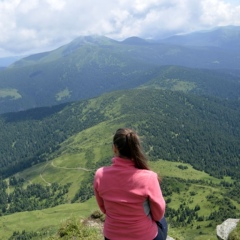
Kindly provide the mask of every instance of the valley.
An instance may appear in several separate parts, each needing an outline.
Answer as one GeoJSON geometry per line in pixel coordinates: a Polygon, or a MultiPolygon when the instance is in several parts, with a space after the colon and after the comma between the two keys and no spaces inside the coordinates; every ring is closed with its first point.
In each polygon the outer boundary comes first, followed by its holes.
{"type": "MultiPolygon", "coordinates": [[[[178,36],[158,42],[149,42],[139,38],[133,37],[120,42],[101,36],[91,36],[79,37],[70,43],[52,51],[36,54],[23,58],[0,71],[0,239],[12,240],[23,237],[35,240],[39,239],[52,240],[60,239],[56,235],[59,230],[69,219],[75,221],[86,220],[98,209],[93,194],[93,179],[96,169],[104,165],[110,165],[112,156],[112,137],[118,127],[130,127],[138,132],[151,167],[162,179],[161,185],[167,205],[166,215],[169,225],[169,235],[176,240],[216,240],[216,226],[228,218],[240,218],[240,122],[240,80],[239,51],[239,42],[230,37],[233,30],[239,32],[239,28],[224,27],[223,36],[221,31],[208,32],[202,35],[178,36]],[[205,39],[211,39],[216,33],[220,41],[209,44],[205,39]],[[194,42],[195,37],[203,36],[194,42]],[[227,47],[227,43],[232,43],[231,47],[227,47]]],[[[97,237],[101,239],[101,234],[97,232],[97,237]]]]}
{"type": "MultiPolygon", "coordinates": [[[[202,171],[196,171],[188,164],[172,162],[161,160],[151,162],[151,168],[160,174],[162,178],[162,187],[168,202],[169,214],[174,210],[181,209],[182,214],[186,210],[194,209],[199,206],[197,213],[198,217],[189,223],[189,214],[184,217],[174,212],[175,219],[168,216],[169,220],[169,235],[175,237],[175,239],[216,239],[215,235],[215,224],[219,223],[218,218],[214,219],[208,220],[209,216],[215,212],[223,215],[219,218],[231,217],[233,213],[237,215],[240,213],[240,203],[225,196],[226,190],[231,188],[225,188],[223,182],[229,183],[233,183],[232,179],[227,178],[220,180],[210,176],[202,171]],[[225,209],[219,210],[223,200],[225,204],[227,199],[231,202],[229,206],[235,206],[234,212],[225,209]],[[187,167],[183,170],[177,166],[179,165],[187,167]],[[214,196],[214,199],[209,200],[209,196],[214,196]],[[183,219],[177,221],[178,217],[183,219]]],[[[78,219],[83,219],[89,217],[92,212],[98,209],[94,198],[93,197],[88,200],[81,203],[66,203],[52,208],[12,214],[0,217],[0,228],[4,230],[4,237],[10,237],[13,229],[20,232],[24,229],[28,232],[32,231],[37,232],[47,232],[46,239],[54,233],[55,234],[61,223],[67,219],[74,217],[78,219]]],[[[74,166],[78,157],[70,157],[66,164],[66,159],[62,158],[58,159],[54,165],[58,164],[61,168],[53,168],[50,162],[47,166],[44,163],[22,172],[18,176],[35,183],[46,184],[41,178],[39,173],[39,169],[44,169],[42,174],[47,181],[57,182],[61,184],[72,181],[67,197],[69,200],[73,197],[79,183],[83,176],[78,168],[74,169],[66,169],[63,171],[61,166],[74,166]]],[[[95,150],[97,153],[102,146],[96,146],[95,150]]]]}

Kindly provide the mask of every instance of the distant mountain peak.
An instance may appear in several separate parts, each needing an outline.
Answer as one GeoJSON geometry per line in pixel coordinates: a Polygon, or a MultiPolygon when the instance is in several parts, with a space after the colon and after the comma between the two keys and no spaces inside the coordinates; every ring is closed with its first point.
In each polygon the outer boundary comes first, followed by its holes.
{"type": "Polygon", "coordinates": [[[122,42],[122,43],[127,44],[140,45],[144,45],[149,43],[144,39],[134,36],[133,36],[128,38],[123,41],[122,42]]]}
{"type": "Polygon", "coordinates": [[[89,45],[94,46],[98,46],[111,45],[119,42],[104,36],[96,35],[90,35],[88,36],[80,36],[76,38],[68,44],[63,46],[63,56],[65,56],[82,47],[83,46],[89,45]]]}
{"type": "Polygon", "coordinates": [[[71,42],[69,43],[70,45],[75,44],[89,44],[106,45],[111,44],[115,42],[116,42],[116,41],[110,38],[104,36],[98,35],[91,35],[87,36],[80,36],[75,39],[71,42]]]}

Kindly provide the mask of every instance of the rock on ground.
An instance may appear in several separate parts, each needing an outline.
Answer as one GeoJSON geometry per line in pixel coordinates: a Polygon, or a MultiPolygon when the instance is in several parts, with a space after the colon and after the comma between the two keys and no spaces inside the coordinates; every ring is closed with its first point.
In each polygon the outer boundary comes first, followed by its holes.
{"type": "Polygon", "coordinates": [[[226,220],[221,224],[216,226],[218,227],[216,229],[218,239],[221,240],[227,240],[229,235],[231,231],[235,229],[240,219],[234,219],[230,218],[226,220]]]}

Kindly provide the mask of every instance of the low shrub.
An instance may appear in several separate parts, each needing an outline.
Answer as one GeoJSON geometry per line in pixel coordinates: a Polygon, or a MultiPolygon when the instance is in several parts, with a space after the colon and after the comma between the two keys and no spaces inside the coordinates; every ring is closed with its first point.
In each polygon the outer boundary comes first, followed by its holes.
{"type": "Polygon", "coordinates": [[[228,240],[240,240],[240,221],[239,221],[236,228],[231,232],[228,238],[228,240]]]}
{"type": "Polygon", "coordinates": [[[79,219],[71,218],[62,223],[62,224],[57,233],[56,235],[48,239],[51,240],[57,240],[59,239],[64,240],[68,240],[72,239],[77,240],[83,239],[88,240],[102,240],[102,234],[99,228],[91,227],[85,224],[79,219]]]}

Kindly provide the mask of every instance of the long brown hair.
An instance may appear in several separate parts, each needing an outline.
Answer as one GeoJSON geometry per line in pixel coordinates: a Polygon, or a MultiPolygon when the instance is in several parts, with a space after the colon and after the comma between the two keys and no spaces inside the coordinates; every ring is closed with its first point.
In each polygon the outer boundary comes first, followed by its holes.
{"type": "Polygon", "coordinates": [[[119,156],[124,158],[128,158],[134,161],[135,167],[139,169],[145,169],[150,170],[150,169],[147,162],[148,161],[142,149],[139,137],[136,132],[131,129],[127,128],[121,128],[116,131],[116,132],[113,138],[113,143],[117,149],[119,153],[119,156]]]}

